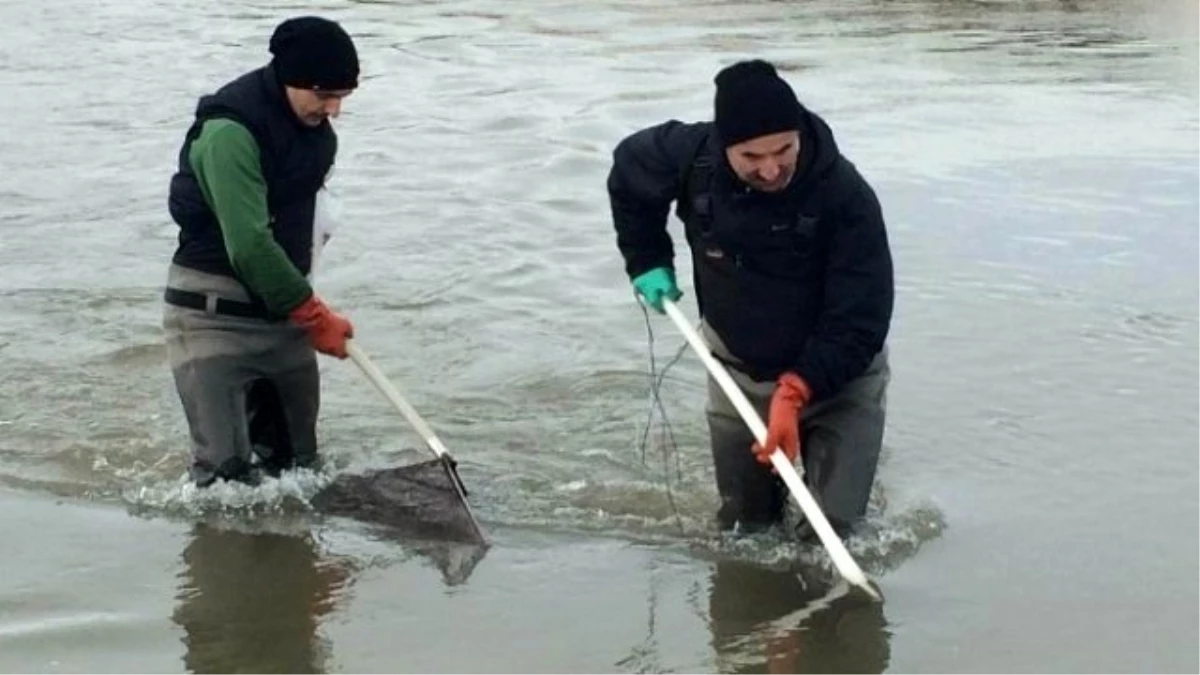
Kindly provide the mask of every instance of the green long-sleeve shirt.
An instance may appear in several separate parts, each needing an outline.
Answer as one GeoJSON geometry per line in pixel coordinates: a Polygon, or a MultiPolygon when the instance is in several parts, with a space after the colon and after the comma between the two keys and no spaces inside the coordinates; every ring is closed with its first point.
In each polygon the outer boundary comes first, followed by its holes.
{"type": "Polygon", "coordinates": [[[310,284],[276,241],[270,231],[266,181],[262,174],[259,149],[253,135],[242,124],[226,119],[213,119],[205,122],[199,135],[191,145],[188,157],[206,202],[216,215],[233,269],[252,292],[258,295],[272,312],[285,315],[305,301],[313,293],[310,284]]]}

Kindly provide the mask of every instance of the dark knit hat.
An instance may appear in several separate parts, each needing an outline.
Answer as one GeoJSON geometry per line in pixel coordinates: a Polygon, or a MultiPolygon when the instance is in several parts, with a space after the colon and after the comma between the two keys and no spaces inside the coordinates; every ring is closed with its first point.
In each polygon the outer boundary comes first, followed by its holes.
{"type": "Polygon", "coordinates": [[[718,136],[722,143],[726,147],[757,137],[801,128],[805,112],[788,83],[779,77],[773,65],[763,60],[740,61],[723,69],[714,78],[716,86],[714,120],[718,136]]]}
{"type": "Polygon", "coordinates": [[[315,16],[304,16],[289,19],[281,23],[275,30],[270,40],[269,49],[274,56],[272,62],[281,83],[288,86],[307,89],[334,90],[355,89],[358,83],[359,63],[356,49],[351,38],[342,27],[335,22],[315,16]]]}

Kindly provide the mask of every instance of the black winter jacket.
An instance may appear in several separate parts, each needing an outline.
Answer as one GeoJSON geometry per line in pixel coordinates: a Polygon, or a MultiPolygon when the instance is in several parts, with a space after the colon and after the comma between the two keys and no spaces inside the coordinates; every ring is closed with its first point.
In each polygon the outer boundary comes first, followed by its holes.
{"type": "Polygon", "coordinates": [[[701,314],[743,364],[737,367],[759,380],[773,379],[785,371],[795,371],[808,383],[817,399],[835,394],[849,381],[861,375],[885,343],[891,320],[894,298],[892,258],[880,206],[872,188],[838,149],[831,130],[818,115],[808,112],[801,130],[801,150],[796,174],[783,192],[769,195],[748,189],[731,170],[709,122],[685,123],[674,120],[633,133],[617,145],[607,183],[618,244],[630,279],[657,266],[673,267],[673,243],[666,226],[671,203],[675,202],[693,258],[694,282],[701,314]]]}

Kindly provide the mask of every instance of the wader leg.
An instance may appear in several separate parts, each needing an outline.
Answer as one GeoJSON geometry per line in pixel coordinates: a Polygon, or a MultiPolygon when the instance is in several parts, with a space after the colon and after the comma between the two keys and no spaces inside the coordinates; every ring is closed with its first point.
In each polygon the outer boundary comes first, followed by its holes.
{"type": "MultiPolygon", "coordinates": [[[[886,345],[859,378],[848,383],[836,396],[807,405],[801,416],[801,458],[804,464],[805,483],[832,526],[844,536],[865,514],[881,450],[885,419],[886,391],[891,376],[886,345]]],[[[768,466],[757,463],[750,449],[753,439],[745,424],[714,380],[709,376],[707,413],[717,482],[722,504],[718,516],[722,528],[731,528],[738,522],[754,527],[781,521],[784,507],[793,501],[788,490],[768,466]]],[[[769,402],[776,386],[775,381],[757,382],[734,367],[727,370],[765,423],[769,423],[769,402]]],[[[718,334],[704,322],[700,328],[715,354],[726,360],[734,360],[718,334]]],[[[817,538],[801,512],[798,533],[802,538],[817,538]]]]}
{"type": "Polygon", "coordinates": [[[192,461],[190,473],[197,485],[207,486],[219,478],[254,483],[250,460],[250,442],[247,430],[246,407],[246,392],[253,375],[244,368],[241,359],[221,356],[204,359],[191,359],[173,367],[174,378],[187,420],[192,442],[192,461]]]}
{"type": "Polygon", "coordinates": [[[206,485],[218,478],[253,483],[259,482],[252,470],[252,453],[260,459],[263,470],[276,478],[283,471],[297,466],[315,467],[317,456],[315,426],[319,402],[319,381],[315,356],[307,366],[268,379],[252,371],[235,358],[216,358],[175,369],[176,382],[192,434],[193,446],[192,476],[198,485],[206,485]]]}
{"type": "Polygon", "coordinates": [[[248,430],[252,452],[260,459],[262,467],[271,476],[278,477],[281,472],[294,466],[295,458],[277,386],[270,380],[264,378],[255,380],[251,383],[246,394],[248,430]]]}
{"type": "MultiPolygon", "coordinates": [[[[717,486],[722,502],[717,515],[721,529],[733,529],[736,525],[740,531],[754,531],[767,528],[781,521],[786,497],[781,479],[773,474],[770,467],[759,463],[752,452],[753,436],[716,382],[708,377],[708,403],[706,408],[717,486]]],[[[775,383],[756,383],[738,373],[730,372],[735,381],[764,419],[775,383]]]]}
{"type": "MultiPolygon", "coordinates": [[[[847,384],[835,397],[812,404],[804,413],[801,426],[803,433],[801,452],[806,473],[806,482],[831,525],[844,537],[865,515],[881,450],[884,429],[886,390],[890,377],[886,348],[875,359],[863,375],[847,384]]],[[[808,522],[803,522],[798,532],[802,538],[816,538],[808,522]]]]}
{"type": "Polygon", "coordinates": [[[296,348],[303,351],[298,358],[291,360],[298,366],[272,377],[277,386],[281,417],[295,467],[318,469],[316,426],[320,404],[319,383],[319,372],[316,353],[302,341],[296,348]]]}

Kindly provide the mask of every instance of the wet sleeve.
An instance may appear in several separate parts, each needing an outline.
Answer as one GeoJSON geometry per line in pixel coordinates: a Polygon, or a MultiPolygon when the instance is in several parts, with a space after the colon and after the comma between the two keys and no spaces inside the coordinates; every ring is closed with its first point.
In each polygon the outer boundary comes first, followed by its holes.
{"type": "Polygon", "coordinates": [[[656,267],[673,267],[673,243],[666,229],[671,204],[679,195],[682,174],[691,161],[699,144],[707,135],[707,123],[686,124],[672,119],[662,124],[641,130],[623,139],[615,148],[607,185],[618,247],[624,259],[626,273],[631,278],[656,267]]]}
{"type": "Polygon", "coordinates": [[[233,269],[243,283],[266,304],[273,313],[283,316],[304,302],[313,292],[306,278],[290,260],[275,239],[269,226],[266,183],[262,173],[258,146],[250,132],[242,125],[231,120],[216,119],[207,121],[189,150],[189,160],[195,173],[205,200],[216,215],[233,269]]]}
{"type": "Polygon", "coordinates": [[[880,205],[872,188],[855,173],[858,184],[852,196],[840,210],[840,218],[831,238],[825,274],[824,310],[806,344],[796,371],[812,388],[815,400],[834,395],[849,381],[862,375],[883,346],[889,331],[894,301],[893,262],[880,205]]]}

